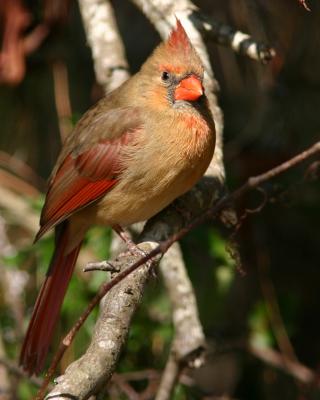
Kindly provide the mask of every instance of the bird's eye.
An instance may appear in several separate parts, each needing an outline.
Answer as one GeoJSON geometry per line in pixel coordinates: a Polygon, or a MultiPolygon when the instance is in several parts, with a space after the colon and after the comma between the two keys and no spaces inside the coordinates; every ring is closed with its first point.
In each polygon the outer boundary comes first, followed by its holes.
{"type": "Polygon", "coordinates": [[[161,79],[164,81],[168,81],[170,77],[170,75],[167,71],[163,71],[165,72],[162,72],[161,79]]]}

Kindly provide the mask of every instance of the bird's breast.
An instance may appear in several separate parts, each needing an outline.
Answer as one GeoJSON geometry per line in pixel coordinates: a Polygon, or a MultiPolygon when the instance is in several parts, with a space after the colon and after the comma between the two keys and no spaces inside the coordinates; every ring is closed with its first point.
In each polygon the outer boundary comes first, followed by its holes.
{"type": "Polygon", "coordinates": [[[179,118],[166,125],[160,123],[157,127],[147,126],[137,142],[126,149],[123,160],[124,168],[115,187],[101,199],[97,213],[97,223],[130,225],[135,222],[147,219],[154,215],[192,187],[201,177],[207,168],[213,156],[215,141],[214,129],[205,122],[192,116],[188,118],[179,118]]]}

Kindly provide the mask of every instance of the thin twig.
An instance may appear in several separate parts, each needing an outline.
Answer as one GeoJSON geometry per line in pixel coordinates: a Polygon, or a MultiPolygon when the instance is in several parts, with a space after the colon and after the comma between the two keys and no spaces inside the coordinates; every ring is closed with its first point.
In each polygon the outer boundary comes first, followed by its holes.
{"type": "Polygon", "coordinates": [[[140,400],[140,396],[139,393],[136,392],[124,377],[120,374],[114,374],[112,379],[113,381],[119,388],[124,394],[126,394],[129,400],[140,400]]]}
{"type": "Polygon", "coordinates": [[[110,281],[103,284],[98,291],[90,303],[69,332],[62,341],[49,369],[42,387],[37,396],[38,400],[43,398],[47,387],[63,354],[74,338],[74,337],[93,309],[106,294],[112,288],[130,274],[149,261],[160,254],[164,254],[173,243],[181,239],[193,229],[209,219],[215,217],[221,212],[223,208],[228,206],[248,192],[256,188],[260,185],[296,166],[311,157],[320,152],[320,141],[319,141],[301,153],[270,170],[260,175],[249,178],[245,184],[230,194],[223,197],[211,208],[204,212],[185,227],[165,241],[160,242],[158,246],[137,261],[121,272],[110,281]]]}
{"type": "Polygon", "coordinates": [[[189,17],[194,20],[197,27],[204,35],[209,40],[211,40],[217,43],[231,48],[234,52],[248,57],[256,61],[259,61],[265,64],[271,61],[275,57],[276,53],[272,47],[265,43],[257,41],[248,34],[241,32],[226,24],[217,21],[198,12],[194,12],[189,17]]]}
{"type": "Polygon", "coordinates": [[[21,226],[28,232],[33,236],[34,236],[38,229],[39,221],[39,216],[28,201],[26,197],[17,194],[7,188],[0,185],[0,207],[5,210],[6,214],[9,218],[8,219],[21,226]]]}
{"type": "Polygon", "coordinates": [[[173,390],[177,381],[178,381],[180,370],[180,365],[178,361],[175,356],[173,348],[171,348],[170,354],[165,367],[161,380],[157,393],[155,400],[170,400],[172,397],[173,390]]]}
{"type": "Polygon", "coordinates": [[[16,157],[15,155],[9,154],[2,150],[0,150],[0,166],[9,170],[15,174],[19,176],[26,181],[29,182],[39,190],[42,190],[46,184],[44,180],[27,164],[22,160],[16,157]]]}
{"type": "Polygon", "coordinates": [[[38,198],[40,194],[40,193],[34,186],[18,176],[14,175],[11,171],[8,171],[0,169],[0,182],[1,186],[7,188],[12,191],[19,194],[21,197],[26,196],[34,198],[38,198]]]}
{"type": "Polygon", "coordinates": [[[125,380],[130,381],[136,381],[148,379],[149,380],[154,380],[159,378],[159,372],[153,369],[147,369],[145,370],[135,371],[129,372],[125,372],[121,373],[121,375],[125,380]]]}
{"type": "Polygon", "coordinates": [[[53,74],[54,90],[54,94],[56,109],[58,117],[60,135],[62,143],[66,139],[67,135],[71,132],[72,128],[72,121],[71,123],[72,112],[70,99],[69,92],[69,87],[68,72],[65,63],[58,61],[52,65],[53,74]]]}
{"type": "Polygon", "coordinates": [[[298,0],[299,2],[305,9],[306,10],[310,12],[311,12],[311,10],[308,5],[307,6],[306,0],[298,0]]]}
{"type": "Polygon", "coordinates": [[[87,266],[83,268],[83,272],[101,271],[108,272],[119,272],[119,267],[115,265],[114,265],[109,262],[105,260],[106,261],[98,262],[91,262],[86,265],[87,266]]]}
{"type": "Polygon", "coordinates": [[[319,379],[316,373],[304,365],[296,361],[289,359],[282,354],[270,348],[261,348],[257,346],[249,346],[248,351],[253,355],[264,362],[287,373],[292,376],[299,381],[306,384],[319,386],[319,379]]]}
{"type": "Polygon", "coordinates": [[[2,336],[1,332],[0,331],[0,396],[1,400],[9,400],[11,397],[13,393],[13,382],[10,380],[9,375],[9,368],[3,363],[1,361],[6,359],[6,354],[2,336]]]}
{"type": "MultiPolygon", "coordinates": [[[[197,30],[203,34],[207,39],[219,44],[229,47],[235,52],[248,57],[256,61],[267,63],[271,61],[276,54],[275,50],[272,47],[265,43],[257,41],[248,34],[237,30],[230,26],[205,15],[190,1],[186,0],[180,0],[169,4],[165,3],[166,11],[166,15],[161,15],[162,23],[169,22],[164,20],[175,11],[176,13],[183,9],[186,18],[190,20],[197,30]]],[[[131,0],[149,16],[161,13],[163,7],[159,7],[159,1],[149,0],[131,0]]]]}
{"type": "Polygon", "coordinates": [[[271,327],[272,328],[279,348],[282,354],[288,359],[297,363],[298,360],[286,329],[280,310],[275,289],[269,273],[269,266],[270,262],[268,254],[266,250],[262,248],[260,244],[256,242],[258,251],[257,256],[258,273],[259,277],[261,290],[266,304],[271,327]]]}
{"type": "Polygon", "coordinates": [[[38,377],[32,376],[28,376],[28,374],[19,367],[16,363],[6,359],[0,357],[0,364],[4,365],[9,372],[19,377],[22,377],[28,380],[35,385],[39,387],[43,384],[43,379],[38,377]]]}

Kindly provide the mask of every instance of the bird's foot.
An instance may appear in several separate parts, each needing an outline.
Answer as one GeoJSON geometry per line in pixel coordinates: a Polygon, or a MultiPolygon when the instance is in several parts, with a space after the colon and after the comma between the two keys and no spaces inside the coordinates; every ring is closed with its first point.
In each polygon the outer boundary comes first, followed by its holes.
{"type": "MultiPolygon", "coordinates": [[[[127,243],[129,251],[132,255],[136,257],[143,258],[147,256],[148,254],[147,252],[138,247],[132,240],[130,244],[127,243]]],[[[148,260],[146,263],[149,269],[150,268],[152,267],[152,260],[148,260]]],[[[152,269],[153,271],[153,268],[152,269]]]]}
{"type": "MultiPolygon", "coordinates": [[[[143,258],[147,256],[149,254],[148,253],[140,248],[127,236],[127,240],[126,243],[130,254],[134,256],[134,257],[143,258]]],[[[150,270],[153,278],[154,276],[155,278],[155,270],[153,267],[153,260],[151,259],[145,263],[150,270]]]]}
{"type": "Polygon", "coordinates": [[[116,224],[112,226],[112,228],[126,244],[131,243],[129,242],[133,243],[129,235],[120,225],[116,224]]]}
{"type": "Polygon", "coordinates": [[[127,247],[132,255],[135,256],[143,256],[143,257],[147,254],[137,246],[132,240],[127,232],[119,225],[114,225],[113,228],[123,241],[126,243],[127,247]]]}
{"type": "MultiPolygon", "coordinates": [[[[119,225],[115,225],[112,227],[120,237],[126,244],[130,253],[134,256],[137,257],[143,257],[147,256],[147,252],[146,252],[137,246],[132,240],[126,231],[119,225]]],[[[153,270],[152,265],[152,260],[148,260],[146,263],[149,269],[153,270]]]]}

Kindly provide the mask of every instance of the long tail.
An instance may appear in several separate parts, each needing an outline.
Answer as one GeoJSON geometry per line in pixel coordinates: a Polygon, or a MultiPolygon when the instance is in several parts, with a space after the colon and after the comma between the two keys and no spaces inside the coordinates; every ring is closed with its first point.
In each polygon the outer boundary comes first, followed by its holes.
{"type": "Polygon", "coordinates": [[[74,268],[82,242],[69,252],[65,254],[68,243],[68,223],[64,222],[56,228],[56,240],[55,249],[44,283],[43,283],[34,308],[28,330],[25,337],[20,356],[20,363],[23,367],[30,375],[34,373],[37,374],[42,370],[49,347],[59,315],[60,311],[67,288],[73,272],[74,268]]]}

